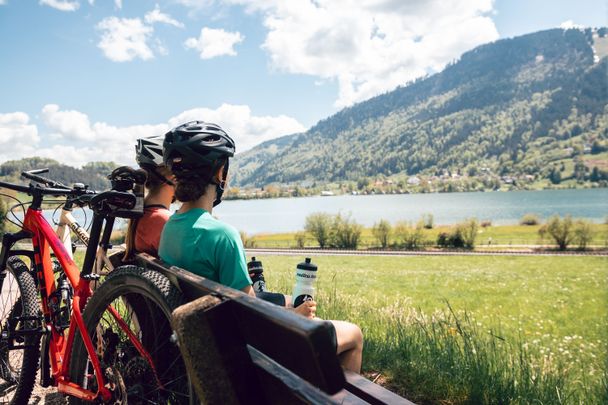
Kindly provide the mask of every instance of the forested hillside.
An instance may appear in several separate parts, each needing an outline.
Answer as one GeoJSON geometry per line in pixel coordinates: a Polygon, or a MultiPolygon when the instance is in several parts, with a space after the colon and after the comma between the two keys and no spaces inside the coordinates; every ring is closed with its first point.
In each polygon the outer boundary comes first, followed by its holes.
{"type": "Polygon", "coordinates": [[[0,165],[0,180],[23,184],[29,183],[29,180],[20,177],[21,172],[34,169],[48,168],[49,172],[43,176],[62,182],[67,185],[75,183],[83,183],[92,189],[97,190],[104,190],[110,188],[110,183],[106,176],[118,165],[110,162],[92,162],[85,165],[80,169],[62,164],[52,159],[34,157],[11,161],[8,161],[0,165]]]}
{"type": "Polygon", "coordinates": [[[317,124],[305,133],[287,136],[267,142],[236,157],[233,184],[259,186],[271,183],[331,182],[400,174],[438,176],[450,173],[473,176],[506,176],[515,179],[525,176],[529,179],[551,179],[555,184],[568,176],[583,181],[608,179],[608,163],[605,152],[608,148],[608,84],[606,78],[608,67],[606,30],[554,29],[483,45],[470,51],[441,72],[343,110],[317,124]]]}

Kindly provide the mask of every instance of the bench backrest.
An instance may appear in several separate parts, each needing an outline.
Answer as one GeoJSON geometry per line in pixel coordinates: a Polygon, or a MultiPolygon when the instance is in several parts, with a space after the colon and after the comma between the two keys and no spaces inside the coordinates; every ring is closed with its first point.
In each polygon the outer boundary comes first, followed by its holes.
{"type": "MultiPolygon", "coordinates": [[[[202,297],[207,297],[204,301],[194,302],[190,308],[186,304],[181,315],[184,322],[194,328],[202,323],[208,328],[208,335],[202,338],[215,342],[220,355],[226,359],[231,356],[240,362],[253,362],[231,369],[231,364],[226,364],[228,374],[237,380],[251,378],[254,373],[257,379],[276,378],[281,375],[284,380],[282,384],[296,383],[302,378],[310,387],[300,384],[303,391],[302,395],[315,395],[315,387],[330,395],[340,391],[345,385],[344,373],[336,356],[331,322],[323,321],[309,320],[275,305],[249,296],[239,291],[229,288],[176,267],[167,266],[161,261],[145,254],[139,254],[136,259],[140,265],[161,272],[180,288],[189,302],[202,297]],[[198,309],[199,315],[185,321],[186,315],[198,309]],[[290,372],[299,379],[289,378],[290,372]],[[195,308],[197,304],[205,308],[195,308]]],[[[255,385],[243,390],[256,389],[255,385]]],[[[234,394],[239,396],[248,394],[238,393],[234,394]]]]}

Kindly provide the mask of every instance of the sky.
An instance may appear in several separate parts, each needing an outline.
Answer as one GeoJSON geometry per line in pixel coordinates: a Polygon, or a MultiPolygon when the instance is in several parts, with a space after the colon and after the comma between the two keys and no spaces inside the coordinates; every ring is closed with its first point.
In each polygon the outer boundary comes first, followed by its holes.
{"type": "Polygon", "coordinates": [[[492,41],[556,27],[607,26],[608,2],[601,0],[167,0],[0,0],[0,162],[32,156],[45,156],[78,167],[91,161],[109,161],[133,165],[135,138],[158,135],[183,122],[196,119],[219,123],[236,141],[238,153],[275,137],[301,132],[343,108],[390,90],[420,76],[436,73],[467,50],[492,41]]]}

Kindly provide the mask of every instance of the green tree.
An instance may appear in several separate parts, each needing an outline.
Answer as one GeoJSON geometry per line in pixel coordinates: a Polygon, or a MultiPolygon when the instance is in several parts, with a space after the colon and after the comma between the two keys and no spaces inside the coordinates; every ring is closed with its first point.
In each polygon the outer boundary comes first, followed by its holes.
{"type": "Polygon", "coordinates": [[[294,236],[296,244],[297,247],[300,248],[300,249],[305,247],[306,237],[306,232],[300,231],[298,232],[296,232],[294,236]]]}
{"type": "Polygon", "coordinates": [[[369,186],[369,179],[365,178],[364,178],[357,180],[357,189],[361,191],[362,190],[369,186]]]}
{"type": "Polygon", "coordinates": [[[581,250],[585,250],[593,238],[593,231],[592,227],[591,222],[587,220],[580,219],[575,222],[574,227],[574,231],[573,242],[577,244],[578,248],[581,250]]]}
{"type": "Polygon", "coordinates": [[[560,216],[557,215],[550,217],[546,224],[539,229],[539,235],[543,238],[547,235],[552,238],[559,248],[559,250],[566,250],[568,246],[572,241],[574,236],[573,231],[573,220],[569,215],[562,219],[560,216]]]}
{"type": "Polygon", "coordinates": [[[349,216],[344,217],[338,213],[333,219],[331,226],[329,241],[329,245],[332,247],[346,249],[355,249],[359,246],[362,230],[362,226],[357,223],[349,216]]]}
{"type": "Polygon", "coordinates": [[[399,221],[395,226],[394,231],[394,235],[398,246],[407,249],[418,249],[424,246],[424,232],[423,234],[424,225],[422,221],[419,221],[414,227],[410,222],[404,221],[399,221]]]}
{"type": "Polygon", "coordinates": [[[549,180],[550,180],[552,184],[560,184],[562,179],[561,180],[561,175],[560,171],[555,168],[557,167],[553,167],[549,175],[549,180]]]}
{"type": "Polygon", "coordinates": [[[318,212],[320,213],[313,213],[307,216],[305,222],[305,230],[311,234],[317,241],[320,247],[323,248],[326,246],[329,240],[332,223],[332,218],[330,214],[324,213],[318,212]]]}
{"type": "Polygon", "coordinates": [[[386,248],[389,244],[389,242],[391,231],[391,223],[383,219],[374,225],[372,229],[372,233],[382,248],[386,248]]]}
{"type": "Polygon", "coordinates": [[[520,219],[519,224],[529,226],[538,225],[540,222],[539,216],[533,213],[527,213],[520,219]]]}
{"type": "Polygon", "coordinates": [[[585,180],[585,176],[588,169],[585,165],[582,159],[576,159],[575,163],[574,172],[574,177],[575,177],[577,181],[581,182],[585,180]]]}
{"type": "Polygon", "coordinates": [[[465,248],[469,249],[473,249],[475,246],[475,242],[477,237],[479,226],[477,219],[473,218],[469,218],[456,226],[456,232],[460,235],[463,242],[465,248]]]}

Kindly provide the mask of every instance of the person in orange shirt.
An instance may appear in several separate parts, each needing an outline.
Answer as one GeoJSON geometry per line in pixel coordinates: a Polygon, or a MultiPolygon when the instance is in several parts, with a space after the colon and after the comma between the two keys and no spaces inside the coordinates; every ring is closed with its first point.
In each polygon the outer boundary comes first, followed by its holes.
{"type": "Polygon", "coordinates": [[[144,215],[140,218],[130,221],[126,239],[126,249],[124,261],[130,260],[135,252],[143,252],[158,257],[158,250],[161,233],[164,226],[171,215],[169,208],[174,199],[175,189],[173,177],[170,171],[163,163],[163,136],[154,136],[152,137],[138,139],[136,147],[136,160],[138,164],[147,174],[147,179],[145,184],[146,194],[144,200],[144,215]]]}

